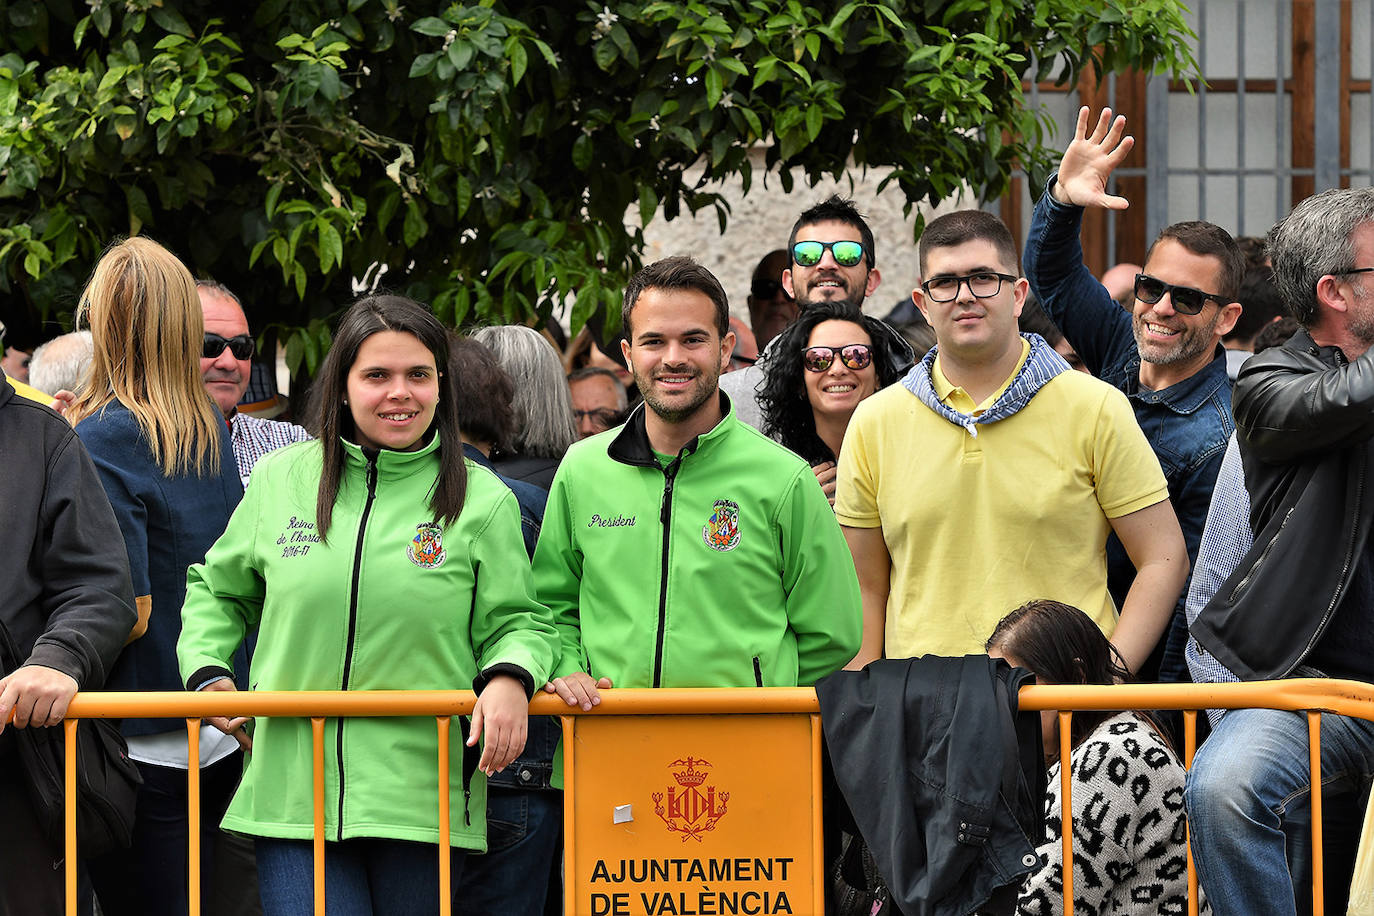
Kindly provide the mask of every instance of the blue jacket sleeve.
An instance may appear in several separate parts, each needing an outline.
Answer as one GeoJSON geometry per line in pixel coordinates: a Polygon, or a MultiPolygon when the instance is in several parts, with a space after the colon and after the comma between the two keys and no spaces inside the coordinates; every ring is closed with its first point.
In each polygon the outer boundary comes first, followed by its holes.
{"type": "Polygon", "coordinates": [[[1050,191],[1056,179],[1053,175],[1035,207],[1023,257],[1023,267],[1032,292],[1092,373],[1101,378],[1104,370],[1117,366],[1134,352],[1131,314],[1115,301],[1084,264],[1080,235],[1083,209],[1055,201],[1050,191]]]}
{"type": "Polygon", "coordinates": [[[74,678],[82,690],[101,687],[136,619],[125,552],[119,540],[118,528],[94,466],[76,435],[70,432],[51,458],[40,511],[41,549],[34,554],[41,557],[42,603],[47,622],[25,663],[58,669],[74,678]]]}

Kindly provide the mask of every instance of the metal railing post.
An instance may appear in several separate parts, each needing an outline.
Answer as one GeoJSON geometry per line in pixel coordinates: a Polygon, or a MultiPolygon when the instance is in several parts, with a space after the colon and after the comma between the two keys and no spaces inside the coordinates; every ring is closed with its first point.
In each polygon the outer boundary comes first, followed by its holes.
{"type": "Polygon", "coordinates": [[[321,717],[311,717],[312,739],[312,784],[314,824],[313,829],[314,898],[316,916],[325,916],[326,907],[325,892],[324,779],[324,733],[325,719],[321,717]]]}
{"type": "Polygon", "coordinates": [[[439,891],[441,916],[450,916],[452,903],[451,847],[450,826],[450,733],[451,719],[447,716],[437,716],[436,720],[438,737],[438,777],[439,891]]]}
{"type": "MultiPolygon", "coordinates": [[[[1199,902],[1198,882],[1191,849],[1191,829],[1185,820],[1185,846],[1188,880],[1188,916],[1198,916],[1199,902]]],[[[1184,730],[1184,764],[1185,770],[1191,769],[1196,750],[1196,730],[1197,710],[1183,710],[1184,730]]]]}
{"type": "Polygon", "coordinates": [[[77,730],[80,720],[69,718],[63,721],[64,737],[64,861],[65,907],[67,916],[76,916],[78,900],[77,892],[79,863],[76,830],[76,764],[77,730]]]}
{"type": "Polygon", "coordinates": [[[1058,714],[1061,811],[1062,890],[1065,916],[1073,916],[1074,906],[1074,895],[1072,797],[1072,743],[1071,738],[1072,710],[1060,710],[1058,714]]]}
{"type": "Polygon", "coordinates": [[[200,836],[201,807],[200,802],[199,742],[200,718],[187,718],[186,723],[188,742],[187,795],[188,831],[188,916],[199,916],[201,908],[201,876],[200,861],[201,857],[200,836]]]}
{"type": "Polygon", "coordinates": [[[1321,916],[1324,912],[1324,877],[1322,811],[1322,773],[1321,762],[1320,711],[1308,711],[1307,716],[1309,734],[1310,796],[1310,808],[1312,839],[1312,887],[1314,916],[1321,916]]]}

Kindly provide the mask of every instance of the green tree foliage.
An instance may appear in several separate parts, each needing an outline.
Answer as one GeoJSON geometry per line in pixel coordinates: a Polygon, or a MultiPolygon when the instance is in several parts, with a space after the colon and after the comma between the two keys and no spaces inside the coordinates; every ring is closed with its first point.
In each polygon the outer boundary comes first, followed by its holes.
{"type": "Polygon", "coordinates": [[[600,313],[614,324],[619,291],[643,249],[640,221],[711,207],[727,219],[720,182],[754,179],[747,150],[764,143],[767,169],[785,186],[841,173],[846,166],[888,166],[909,201],[939,201],[966,184],[989,197],[1002,190],[1015,163],[1043,167],[1040,124],[1024,107],[1023,80],[1126,69],[1191,73],[1184,22],[1175,0],[854,0],[717,0],[604,2],[485,0],[441,6],[394,0],[277,0],[233,4],[203,0],[11,0],[0,8],[0,291],[35,315],[68,322],[80,286],[103,247],[117,235],[145,232],[174,248],[197,273],[214,276],[241,292],[256,328],[276,323],[293,362],[312,371],[328,342],[327,318],[384,268],[384,285],[429,302],[446,322],[526,320],[574,300],[574,328],[600,313]],[[684,178],[693,164],[705,165],[702,181],[684,178]]]}

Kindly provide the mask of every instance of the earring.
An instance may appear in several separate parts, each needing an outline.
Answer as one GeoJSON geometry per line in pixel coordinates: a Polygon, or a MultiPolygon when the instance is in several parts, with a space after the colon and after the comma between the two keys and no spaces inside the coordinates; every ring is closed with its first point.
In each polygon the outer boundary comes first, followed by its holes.
{"type": "Polygon", "coordinates": [[[342,401],[343,405],[347,406],[349,403],[348,399],[346,397],[342,399],[342,401]]]}

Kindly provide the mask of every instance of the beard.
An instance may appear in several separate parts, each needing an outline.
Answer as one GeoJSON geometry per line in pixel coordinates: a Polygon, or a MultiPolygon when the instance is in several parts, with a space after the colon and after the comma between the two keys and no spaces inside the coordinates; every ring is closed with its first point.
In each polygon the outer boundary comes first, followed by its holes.
{"type": "Polygon", "coordinates": [[[1365,283],[1361,282],[1354,286],[1361,307],[1358,312],[1354,309],[1347,311],[1347,331],[1355,340],[1366,347],[1374,345],[1374,308],[1371,304],[1371,291],[1365,287],[1365,283]]]}
{"type": "Polygon", "coordinates": [[[633,372],[634,379],[647,407],[666,423],[679,423],[692,415],[717,394],[720,371],[696,370],[689,387],[667,398],[654,385],[654,377],[640,374],[636,368],[633,372]]]}
{"type": "Polygon", "coordinates": [[[1205,324],[1191,325],[1184,323],[1176,340],[1166,344],[1151,340],[1146,336],[1144,315],[1133,315],[1132,327],[1138,352],[1142,360],[1157,365],[1171,365],[1191,361],[1214,348],[1213,331],[1221,315],[1219,307],[1214,312],[1210,321],[1205,324]]]}

